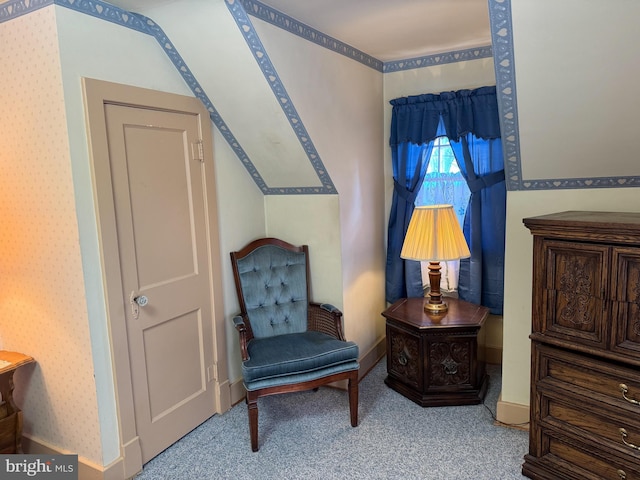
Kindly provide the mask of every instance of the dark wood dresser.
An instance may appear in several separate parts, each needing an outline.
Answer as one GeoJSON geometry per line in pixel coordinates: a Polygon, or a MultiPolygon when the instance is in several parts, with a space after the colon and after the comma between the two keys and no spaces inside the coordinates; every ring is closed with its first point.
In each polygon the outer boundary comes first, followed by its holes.
{"type": "Polygon", "coordinates": [[[533,270],[531,416],[529,452],[522,468],[523,474],[532,479],[570,479],[574,480],[607,479],[640,479],[640,213],[621,213],[572,211],[524,219],[524,223],[534,236],[533,270]]]}

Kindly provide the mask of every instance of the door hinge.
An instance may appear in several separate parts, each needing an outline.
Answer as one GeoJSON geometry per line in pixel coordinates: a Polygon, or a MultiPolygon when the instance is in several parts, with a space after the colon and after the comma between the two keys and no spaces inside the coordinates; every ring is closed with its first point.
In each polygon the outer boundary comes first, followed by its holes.
{"type": "Polygon", "coordinates": [[[216,381],[217,381],[217,367],[215,364],[207,367],[207,382],[216,381]]]}
{"type": "Polygon", "coordinates": [[[199,140],[195,142],[192,142],[191,146],[192,148],[192,154],[193,160],[197,160],[201,162],[204,162],[203,144],[203,140],[199,140]]]}

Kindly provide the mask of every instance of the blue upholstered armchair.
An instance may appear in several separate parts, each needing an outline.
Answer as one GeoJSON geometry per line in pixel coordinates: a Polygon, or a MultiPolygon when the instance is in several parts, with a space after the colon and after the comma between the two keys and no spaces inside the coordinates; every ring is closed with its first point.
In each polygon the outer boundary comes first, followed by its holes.
{"type": "Polygon", "coordinates": [[[307,246],[296,246],[274,238],[255,240],[238,252],[230,253],[241,313],[233,319],[240,338],[243,380],[246,390],[252,451],[258,451],[258,398],[262,396],[306,390],[340,380],[348,380],[348,390],[351,426],[356,427],[358,422],[358,345],[344,339],[341,311],[330,305],[310,302],[309,252],[307,246]]]}

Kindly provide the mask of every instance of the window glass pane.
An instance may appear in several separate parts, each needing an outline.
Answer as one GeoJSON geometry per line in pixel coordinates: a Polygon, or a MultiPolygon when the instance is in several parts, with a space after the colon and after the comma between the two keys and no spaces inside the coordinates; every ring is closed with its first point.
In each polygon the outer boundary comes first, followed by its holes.
{"type": "MultiPolygon", "coordinates": [[[[467,184],[458,167],[454,154],[447,137],[439,137],[435,140],[424,180],[416,199],[415,205],[452,204],[462,227],[465,213],[469,201],[470,193],[467,184]]],[[[458,261],[441,262],[442,273],[441,287],[442,291],[453,291],[457,289],[458,273],[458,261]]],[[[423,262],[423,285],[428,285],[427,262],[423,262]]]]}
{"type": "Polygon", "coordinates": [[[452,204],[462,226],[464,217],[470,196],[470,192],[457,164],[454,154],[447,137],[438,137],[434,143],[425,178],[416,199],[415,205],[452,204]]]}

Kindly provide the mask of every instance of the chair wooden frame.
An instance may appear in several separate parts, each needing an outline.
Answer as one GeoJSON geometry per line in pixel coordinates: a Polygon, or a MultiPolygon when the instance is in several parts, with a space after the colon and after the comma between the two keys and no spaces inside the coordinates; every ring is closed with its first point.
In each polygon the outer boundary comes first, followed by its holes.
{"type": "MultiPolygon", "coordinates": [[[[342,323],[342,312],[334,307],[324,305],[310,301],[310,277],[308,245],[296,246],[277,238],[262,238],[252,242],[239,251],[230,253],[237,294],[241,311],[239,315],[243,321],[236,321],[236,328],[239,334],[240,347],[243,362],[249,359],[247,345],[254,338],[241,285],[237,262],[258,248],[265,245],[274,245],[293,252],[305,252],[306,266],[308,309],[307,322],[307,329],[324,333],[330,335],[339,340],[345,341],[342,323]]],[[[255,390],[247,391],[246,400],[248,410],[251,445],[252,451],[256,452],[259,448],[258,437],[258,398],[271,395],[317,389],[321,386],[344,380],[348,381],[349,406],[351,426],[355,428],[358,424],[358,369],[334,374],[308,381],[292,384],[269,387],[255,390]]]]}

